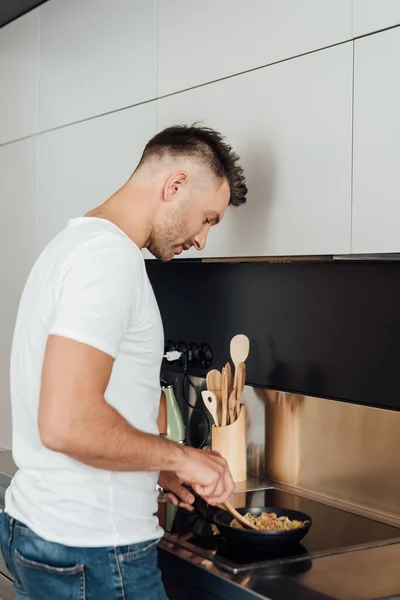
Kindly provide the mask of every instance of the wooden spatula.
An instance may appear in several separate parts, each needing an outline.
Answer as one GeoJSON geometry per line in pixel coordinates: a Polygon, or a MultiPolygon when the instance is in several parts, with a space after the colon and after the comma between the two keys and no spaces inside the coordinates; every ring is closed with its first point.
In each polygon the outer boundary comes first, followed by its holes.
{"type": "Polygon", "coordinates": [[[222,395],[222,412],[221,425],[222,427],[227,425],[229,393],[228,390],[228,377],[225,366],[222,371],[222,385],[221,389],[222,395]]]}
{"type": "Polygon", "coordinates": [[[210,413],[213,419],[216,426],[219,427],[219,421],[217,412],[218,406],[217,399],[214,393],[210,391],[206,390],[201,392],[203,400],[206,407],[210,413]]]}
{"type": "Polygon", "coordinates": [[[217,399],[217,414],[219,423],[221,424],[222,418],[222,401],[221,397],[222,377],[221,372],[215,369],[213,369],[207,373],[206,381],[208,390],[214,393],[217,399]]]}
{"type": "Polygon", "coordinates": [[[237,383],[236,406],[236,418],[238,418],[240,413],[240,407],[245,385],[246,375],[246,365],[242,362],[238,364],[237,373],[237,383]]]}
{"type": "Polygon", "coordinates": [[[233,387],[233,382],[234,378],[231,366],[229,362],[227,364],[226,362],[225,368],[227,373],[228,381],[228,394],[229,396],[232,391],[234,386],[233,387]]]}
{"type": "Polygon", "coordinates": [[[230,392],[228,404],[229,422],[229,424],[233,424],[235,421],[238,415],[237,414],[237,388],[232,388],[234,389],[230,392]]]}
{"type": "Polygon", "coordinates": [[[230,350],[232,361],[235,367],[234,386],[235,388],[237,385],[237,369],[239,364],[246,361],[249,353],[250,343],[248,337],[242,334],[238,334],[232,338],[230,345],[230,350]]]}
{"type": "Polygon", "coordinates": [[[251,523],[242,515],[227,501],[226,501],[221,505],[220,505],[222,509],[223,509],[230,513],[232,517],[236,519],[244,528],[249,529],[256,531],[258,531],[257,527],[251,523]]]}

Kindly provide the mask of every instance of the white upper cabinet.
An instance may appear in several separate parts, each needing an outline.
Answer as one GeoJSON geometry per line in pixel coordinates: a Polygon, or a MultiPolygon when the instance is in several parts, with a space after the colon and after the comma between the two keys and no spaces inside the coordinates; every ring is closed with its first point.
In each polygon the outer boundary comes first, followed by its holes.
{"type": "Polygon", "coordinates": [[[400,27],[385,32],[366,37],[355,42],[354,118],[354,163],[353,196],[353,243],[352,248],[354,253],[377,253],[400,252],[400,183],[399,172],[400,150],[400,27]]]}
{"type": "Polygon", "coordinates": [[[39,251],[66,225],[69,218],[83,215],[103,202],[126,182],[134,170],[140,158],[145,145],[155,133],[156,123],[156,103],[149,103],[121,111],[40,135],[39,202],[39,251]]]}
{"type": "Polygon", "coordinates": [[[41,131],[102,114],[154,98],[156,94],[156,0],[52,0],[40,6],[40,127],[41,131]]]}
{"type": "Polygon", "coordinates": [[[189,251],[184,257],[227,257],[337,254],[350,252],[351,200],[352,92],[353,46],[351,42],[162,99],[158,101],[158,130],[172,124],[199,121],[220,131],[239,154],[247,179],[249,192],[247,205],[237,208],[230,206],[221,224],[211,230],[206,248],[203,252],[189,251]]]}
{"type": "Polygon", "coordinates": [[[11,425],[9,371],[11,346],[14,326],[21,293],[35,258],[37,230],[37,137],[33,137],[0,147],[0,287],[1,293],[0,316],[0,432],[1,446],[11,447],[11,425]]]}
{"type": "Polygon", "coordinates": [[[354,25],[353,32],[355,37],[359,36],[400,24],[400,0],[354,0],[354,25]]]}
{"type": "Polygon", "coordinates": [[[39,127],[39,104],[38,100],[39,82],[39,29],[39,10],[34,10],[4,27],[0,28],[0,144],[28,136],[37,132],[39,127]]]}
{"type": "Polygon", "coordinates": [[[158,17],[158,96],[181,90],[278,61],[340,42],[350,40],[352,35],[352,0],[251,0],[247,2],[237,0],[159,0],[158,17]]]}

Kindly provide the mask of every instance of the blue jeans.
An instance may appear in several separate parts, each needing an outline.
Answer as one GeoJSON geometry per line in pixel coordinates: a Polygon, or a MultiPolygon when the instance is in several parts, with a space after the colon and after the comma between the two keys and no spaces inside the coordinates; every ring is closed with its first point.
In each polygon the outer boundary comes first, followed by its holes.
{"type": "Polygon", "coordinates": [[[167,600],[157,563],[156,542],[148,542],[121,547],[95,548],[69,547],[45,541],[23,524],[13,519],[4,512],[0,516],[0,547],[7,567],[13,577],[17,600],[167,600]]]}

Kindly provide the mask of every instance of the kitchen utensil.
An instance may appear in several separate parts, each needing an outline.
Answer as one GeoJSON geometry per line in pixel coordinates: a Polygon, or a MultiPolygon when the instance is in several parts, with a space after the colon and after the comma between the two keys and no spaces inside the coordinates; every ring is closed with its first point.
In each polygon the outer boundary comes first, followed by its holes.
{"type": "Polygon", "coordinates": [[[217,413],[219,424],[221,424],[222,420],[222,400],[221,396],[222,376],[221,372],[215,369],[213,369],[207,373],[206,381],[208,390],[214,393],[217,399],[217,413]]]}
{"type": "Polygon", "coordinates": [[[226,362],[225,368],[227,373],[228,381],[228,394],[229,396],[234,386],[233,385],[233,380],[234,378],[231,366],[229,362],[227,364],[226,362]]]}
{"type": "Polygon", "coordinates": [[[228,404],[229,424],[233,424],[236,419],[237,414],[239,414],[237,411],[237,394],[238,388],[232,388],[234,389],[230,392],[228,404]]]}
{"type": "Polygon", "coordinates": [[[218,513],[213,517],[214,522],[218,529],[221,535],[234,544],[251,547],[259,547],[287,545],[297,543],[305,537],[309,530],[312,524],[312,520],[310,516],[305,513],[298,511],[284,508],[272,507],[254,507],[250,508],[241,508],[237,511],[243,515],[249,513],[255,516],[260,516],[263,512],[270,513],[275,513],[278,517],[285,516],[292,520],[298,520],[306,523],[303,527],[286,531],[256,531],[231,527],[230,523],[232,519],[231,513],[225,510],[218,513]]]}
{"type": "Polygon", "coordinates": [[[212,450],[219,452],[226,460],[235,483],[246,481],[247,477],[247,463],[246,440],[246,427],[245,406],[242,404],[239,416],[232,424],[226,426],[212,427],[212,450]]]}
{"type": "Polygon", "coordinates": [[[163,386],[161,391],[165,394],[167,409],[167,439],[183,444],[186,440],[186,435],[185,426],[181,412],[175,396],[173,386],[169,385],[170,386],[163,386]]]}
{"type": "Polygon", "coordinates": [[[227,512],[235,519],[246,529],[252,530],[254,531],[258,531],[255,525],[250,522],[238,511],[228,502],[230,501],[225,501],[221,506],[222,509],[227,512]]]}
{"type": "Polygon", "coordinates": [[[233,363],[235,367],[234,386],[235,388],[237,385],[237,370],[238,366],[241,362],[245,362],[248,356],[249,352],[250,345],[249,338],[242,334],[238,334],[232,338],[230,345],[230,349],[231,357],[233,363]]]}
{"type": "Polygon", "coordinates": [[[229,399],[228,384],[228,376],[225,367],[222,370],[222,384],[221,388],[222,396],[222,411],[221,426],[226,426],[228,423],[228,403],[229,399]]]}
{"type": "Polygon", "coordinates": [[[210,413],[215,423],[216,427],[219,427],[219,421],[217,412],[218,406],[216,395],[212,391],[206,390],[201,392],[204,404],[210,413]]]}
{"type": "Polygon", "coordinates": [[[208,390],[209,390],[215,393],[216,391],[220,391],[221,389],[221,372],[215,369],[213,369],[207,373],[206,379],[207,385],[208,390]]]}
{"type": "Polygon", "coordinates": [[[237,373],[237,383],[236,406],[236,415],[238,416],[240,412],[240,407],[245,385],[246,373],[246,365],[242,362],[238,364],[237,373]]]}

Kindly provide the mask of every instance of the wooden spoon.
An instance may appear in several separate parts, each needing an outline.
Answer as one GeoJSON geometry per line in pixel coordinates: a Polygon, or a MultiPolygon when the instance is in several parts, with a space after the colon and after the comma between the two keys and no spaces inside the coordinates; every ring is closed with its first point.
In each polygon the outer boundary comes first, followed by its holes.
{"type": "Polygon", "coordinates": [[[204,404],[210,413],[213,419],[216,426],[219,427],[219,421],[217,412],[218,408],[218,404],[217,399],[214,393],[207,390],[201,392],[204,404]]]}
{"type": "Polygon", "coordinates": [[[251,523],[242,515],[227,501],[226,501],[221,505],[220,505],[222,509],[223,509],[230,513],[230,515],[238,521],[244,528],[249,529],[256,531],[259,531],[256,526],[251,523]]]}
{"type": "Polygon", "coordinates": [[[237,393],[238,389],[234,387],[229,396],[228,406],[229,418],[229,424],[233,424],[235,422],[237,415],[237,393]]]}
{"type": "Polygon", "coordinates": [[[240,413],[241,400],[243,395],[245,385],[246,375],[246,365],[242,362],[238,364],[237,373],[237,383],[236,406],[236,418],[238,418],[240,413]]]}
{"type": "Polygon", "coordinates": [[[229,395],[228,388],[228,378],[225,366],[222,371],[222,385],[221,389],[222,393],[222,411],[221,426],[227,426],[228,408],[229,395]]]}
{"type": "Polygon", "coordinates": [[[232,361],[235,367],[234,387],[238,386],[237,385],[237,369],[239,364],[246,361],[249,353],[250,343],[248,337],[242,334],[238,334],[232,338],[230,345],[230,350],[232,361]]]}
{"type": "Polygon", "coordinates": [[[221,390],[221,372],[215,369],[213,369],[207,373],[206,379],[207,385],[208,390],[215,392],[221,390]]]}

